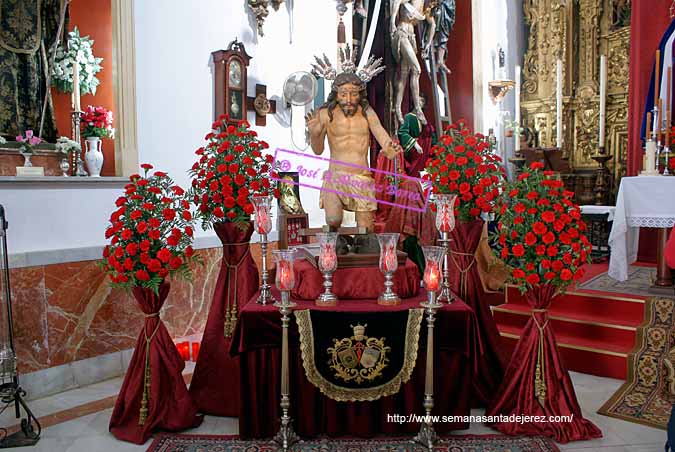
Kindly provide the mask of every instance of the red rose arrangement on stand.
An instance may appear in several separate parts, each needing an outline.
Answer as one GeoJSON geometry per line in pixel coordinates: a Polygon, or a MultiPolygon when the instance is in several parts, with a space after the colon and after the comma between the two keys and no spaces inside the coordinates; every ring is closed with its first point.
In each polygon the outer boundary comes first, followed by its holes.
{"type": "Polygon", "coordinates": [[[199,158],[190,171],[192,179],[191,197],[197,208],[196,217],[201,220],[204,230],[219,222],[229,222],[240,223],[244,228],[255,208],[248,198],[253,195],[266,195],[271,194],[278,197],[275,181],[270,178],[276,176],[272,169],[273,155],[262,153],[270,147],[266,142],[258,140],[256,132],[249,130],[249,122],[240,120],[238,126],[228,125],[225,115],[212,124],[213,131],[206,135],[207,145],[195,151],[199,158]]]}
{"type": "Polygon", "coordinates": [[[448,265],[449,271],[448,277],[451,290],[475,311],[484,353],[476,355],[476,368],[481,370],[473,381],[475,396],[484,404],[488,404],[495,395],[502,378],[506,361],[499,333],[488,304],[483,301],[485,296],[475,256],[483,234],[484,222],[480,215],[492,212],[504,179],[504,171],[500,164],[501,159],[493,153],[485,136],[472,133],[463,120],[447,127],[436,146],[432,147],[426,167],[427,179],[433,182],[433,194],[457,194],[454,211],[458,221],[447,231],[449,239],[448,265]]]}
{"type": "Polygon", "coordinates": [[[240,306],[248,302],[259,289],[259,273],[249,249],[253,228],[251,218],[254,208],[250,200],[251,195],[278,195],[272,166],[273,157],[265,152],[269,147],[267,143],[258,139],[256,132],[251,130],[248,121],[240,121],[236,126],[228,124],[228,117],[224,115],[212,124],[212,131],[205,136],[206,145],[196,151],[198,159],[191,168],[192,186],[189,192],[191,200],[197,207],[195,215],[205,230],[213,227],[223,246],[223,257],[190,389],[190,393],[202,412],[222,416],[238,416],[238,377],[239,373],[238,360],[229,356],[230,339],[234,331],[240,306]]]}
{"type": "Polygon", "coordinates": [[[492,152],[486,138],[481,134],[472,134],[461,119],[457,124],[453,124],[448,127],[445,134],[441,136],[437,145],[431,148],[430,157],[425,168],[428,174],[424,178],[433,182],[433,193],[448,194],[456,194],[458,198],[458,204],[455,208],[457,218],[462,222],[470,222],[479,218],[481,214],[491,212],[495,201],[498,197],[500,188],[505,176],[504,170],[501,164],[501,158],[492,152]]]}
{"type": "Polygon", "coordinates": [[[554,422],[496,423],[495,428],[509,435],[547,435],[562,443],[601,437],[602,433],[594,424],[583,418],[568,372],[559,355],[554,334],[549,325],[548,309],[554,297],[583,275],[583,265],[590,261],[591,246],[585,235],[586,224],[582,221],[580,207],[573,202],[573,193],[565,190],[562,181],[551,179],[552,171],[542,171],[543,164],[536,162],[518,176],[517,181],[507,188],[500,199],[498,232],[502,258],[510,270],[512,283],[524,293],[532,309],[532,315],[524,328],[512,356],[501,386],[497,392],[499,396],[488,409],[487,415],[574,416],[570,422],[554,422]]]}
{"type": "Polygon", "coordinates": [[[160,310],[169,293],[168,277],[191,278],[189,264],[197,259],[191,246],[193,233],[190,206],[183,189],[175,184],[165,173],[157,171],[150,175],[151,165],[143,163],[144,175],[133,174],[123,196],[117,199],[116,206],[105,234],[111,243],[104,248],[104,260],[101,265],[115,287],[131,290],[145,316],[145,324],[141,332],[110,421],[110,431],[119,439],[141,444],[149,438],[153,431],[164,429],[177,430],[191,428],[199,424],[203,418],[197,416],[197,408],[190,399],[182,375],[184,364],[169,334],[159,316],[160,310]]]}
{"type": "Polygon", "coordinates": [[[149,164],[143,164],[144,176],[136,174],[130,177],[131,183],[125,186],[125,195],[116,200],[117,209],[112,214],[110,220],[111,224],[106,231],[106,239],[110,239],[110,244],[104,248],[104,269],[109,276],[113,286],[127,289],[137,287],[151,289],[155,294],[159,293],[159,288],[167,277],[178,275],[189,280],[191,276],[189,265],[191,260],[197,259],[191,246],[193,238],[193,219],[188,199],[184,190],[173,183],[172,179],[165,173],[157,171],[151,176],[147,175],[153,166],[149,164]]]}

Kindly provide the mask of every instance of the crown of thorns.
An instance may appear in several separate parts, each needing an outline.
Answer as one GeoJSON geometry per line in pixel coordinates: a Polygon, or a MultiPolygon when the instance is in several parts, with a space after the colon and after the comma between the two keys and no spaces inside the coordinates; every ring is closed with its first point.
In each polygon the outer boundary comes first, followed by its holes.
{"type": "MultiPolygon", "coordinates": [[[[348,45],[344,50],[340,48],[339,57],[342,69],[341,73],[355,73],[363,83],[367,83],[380,73],[384,71],[385,67],[382,63],[383,59],[379,58],[370,57],[362,68],[358,68],[355,62],[355,56],[348,45]]],[[[321,77],[327,80],[332,81],[336,79],[338,72],[324,53],[323,58],[315,57],[316,64],[312,63],[312,73],[317,77],[321,77]]]]}

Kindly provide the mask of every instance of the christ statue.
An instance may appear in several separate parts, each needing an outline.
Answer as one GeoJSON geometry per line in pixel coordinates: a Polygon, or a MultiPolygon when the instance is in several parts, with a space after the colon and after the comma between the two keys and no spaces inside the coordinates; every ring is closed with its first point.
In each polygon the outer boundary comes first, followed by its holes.
{"type": "MultiPolygon", "coordinates": [[[[331,230],[337,231],[342,222],[344,210],[355,212],[357,225],[366,229],[369,233],[373,231],[373,218],[377,208],[376,201],[374,179],[368,167],[368,156],[371,134],[373,135],[387,157],[392,158],[401,150],[400,145],[392,139],[383,127],[375,111],[369,106],[366,96],[366,83],[373,75],[368,75],[368,70],[356,70],[353,64],[343,63],[344,72],[336,76],[333,68],[334,82],[326,103],[318,111],[310,113],[305,117],[310,136],[310,142],[313,152],[319,156],[324,150],[324,141],[327,136],[330,150],[330,160],[329,169],[325,173],[320,199],[321,206],[325,211],[326,222],[331,230]]],[[[322,68],[315,66],[315,72],[320,71],[320,75],[326,75],[322,68]]]]}

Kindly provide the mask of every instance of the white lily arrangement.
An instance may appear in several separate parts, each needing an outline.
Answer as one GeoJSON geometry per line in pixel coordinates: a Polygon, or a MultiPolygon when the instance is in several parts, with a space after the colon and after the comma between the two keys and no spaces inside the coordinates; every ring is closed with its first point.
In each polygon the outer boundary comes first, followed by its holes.
{"type": "Polygon", "coordinates": [[[72,151],[81,151],[81,145],[77,142],[70,139],[64,136],[58,138],[56,144],[56,151],[63,154],[67,154],[72,151]]]}
{"type": "Polygon", "coordinates": [[[76,26],[73,31],[68,34],[68,45],[65,49],[61,44],[57,47],[54,64],[52,68],[52,85],[56,86],[59,91],[65,93],[73,91],[73,65],[78,63],[79,67],[80,87],[81,94],[96,94],[96,90],[100,82],[95,76],[102,68],[101,63],[103,59],[94,56],[92,48],[94,41],[87,36],[81,37],[76,26]]]}

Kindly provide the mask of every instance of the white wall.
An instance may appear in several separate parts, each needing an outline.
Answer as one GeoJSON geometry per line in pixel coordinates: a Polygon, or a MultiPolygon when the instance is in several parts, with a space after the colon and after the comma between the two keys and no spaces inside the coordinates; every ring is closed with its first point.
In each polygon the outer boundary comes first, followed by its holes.
{"type": "MultiPolygon", "coordinates": [[[[483,92],[482,103],[479,107],[482,117],[483,133],[487,134],[489,128],[494,128],[497,135],[498,131],[496,125],[498,110],[487,93],[489,81],[502,78],[498,72],[497,46],[501,45],[506,54],[506,79],[515,80],[515,70],[516,64],[522,66],[524,51],[524,38],[522,4],[522,0],[480,0],[480,21],[481,33],[479,43],[479,63],[481,67],[483,92]]],[[[515,91],[511,91],[506,97],[503,103],[503,109],[511,115],[506,119],[515,121],[515,91]]],[[[505,154],[506,160],[513,155],[514,147],[514,138],[505,138],[505,154]]],[[[507,170],[510,174],[511,165],[507,163],[507,170]]]]}
{"type": "MultiPolygon", "coordinates": [[[[326,54],[334,60],[336,49],[336,21],[335,2],[331,0],[294,0],[295,29],[293,35],[293,44],[289,44],[289,12],[285,3],[278,12],[271,9],[264,26],[264,37],[256,37],[245,0],[201,0],[197,2],[187,2],[183,0],[145,0],[135,2],[138,136],[141,162],[149,162],[167,172],[181,185],[188,186],[187,171],[195,160],[194,150],[201,146],[214,118],[214,93],[211,54],[213,50],[224,49],[236,38],[243,42],[252,59],[248,71],[248,94],[253,97],[256,83],[266,84],[269,97],[282,94],[283,82],[289,74],[301,70],[309,70],[314,54],[326,54]]],[[[272,150],[279,148],[298,150],[291,142],[290,129],[282,127],[270,114],[265,127],[255,127],[261,138],[269,143],[272,150]]],[[[318,190],[303,189],[301,195],[303,205],[309,213],[313,224],[323,224],[323,212],[318,209],[318,190]]],[[[255,115],[249,111],[248,120],[254,125],[255,115]]],[[[305,121],[302,117],[296,116],[295,121],[305,121]]]]}

